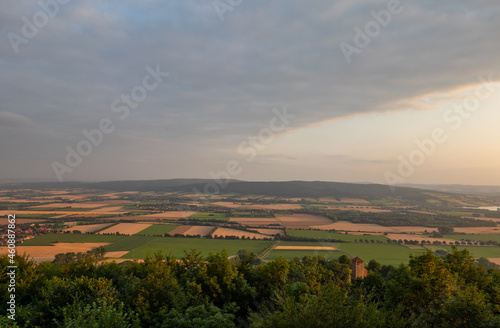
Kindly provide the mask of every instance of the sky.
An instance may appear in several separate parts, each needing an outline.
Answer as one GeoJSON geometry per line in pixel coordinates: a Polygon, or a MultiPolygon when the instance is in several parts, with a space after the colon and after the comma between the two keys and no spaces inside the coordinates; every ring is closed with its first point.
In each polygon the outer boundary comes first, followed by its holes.
{"type": "Polygon", "coordinates": [[[257,181],[312,180],[348,182],[500,185],[500,128],[500,42],[500,7],[497,0],[468,1],[452,0],[387,1],[205,0],[55,0],[27,1],[6,0],[0,15],[0,180],[102,181],[107,180],[193,178],[233,179],[257,181]]]}

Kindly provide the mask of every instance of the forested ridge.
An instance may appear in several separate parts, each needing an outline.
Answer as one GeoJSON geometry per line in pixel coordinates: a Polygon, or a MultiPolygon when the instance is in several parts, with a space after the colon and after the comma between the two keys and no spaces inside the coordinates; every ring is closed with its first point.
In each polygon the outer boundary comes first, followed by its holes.
{"type": "MultiPolygon", "coordinates": [[[[6,309],[0,316],[0,327],[214,327],[448,327],[500,327],[500,271],[478,263],[467,250],[455,250],[441,258],[431,252],[410,258],[409,263],[396,268],[371,261],[367,264],[368,277],[351,282],[350,259],[344,255],[335,260],[327,260],[321,256],[298,258],[290,261],[282,258],[262,264],[252,252],[240,251],[236,257],[229,259],[225,251],[202,258],[197,250],[191,250],[180,260],[158,253],[142,262],[102,263],[102,253],[96,251],[74,257],[58,256],[54,262],[35,263],[25,256],[16,256],[15,321],[8,319],[6,309]]],[[[10,264],[8,256],[1,257],[0,275],[0,298],[3,305],[9,300],[7,268],[10,264]]]]}

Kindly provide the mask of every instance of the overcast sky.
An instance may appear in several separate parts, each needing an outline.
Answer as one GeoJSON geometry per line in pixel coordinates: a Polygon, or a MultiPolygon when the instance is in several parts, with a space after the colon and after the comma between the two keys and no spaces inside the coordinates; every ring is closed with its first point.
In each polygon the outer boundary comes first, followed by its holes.
{"type": "Polygon", "coordinates": [[[500,41],[500,6],[497,0],[467,1],[454,0],[430,1],[362,1],[164,0],[28,1],[6,0],[0,13],[0,179],[101,180],[228,177],[245,180],[313,180],[390,183],[500,184],[499,126],[500,120],[500,41]]]}

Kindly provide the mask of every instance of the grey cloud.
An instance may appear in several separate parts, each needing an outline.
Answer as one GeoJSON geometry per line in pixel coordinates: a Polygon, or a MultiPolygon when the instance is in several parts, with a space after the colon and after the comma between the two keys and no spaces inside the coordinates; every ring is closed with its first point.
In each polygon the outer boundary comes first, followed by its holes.
{"type": "MultiPolygon", "coordinates": [[[[500,76],[500,44],[494,41],[500,28],[500,8],[494,0],[471,3],[466,1],[425,1],[403,2],[404,8],[359,55],[354,55],[352,64],[347,64],[338,46],[343,41],[352,43],[355,26],[363,27],[372,18],[369,11],[385,9],[388,1],[260,1],[245,1],[220,21],[210,1],[95,1],[69,2],[28,44],[20,46],[20,54],[14,55],[6,36],[9,31],[19,33],[22,16],[30,17],[38,8],[35,1],[12,2],[0,12],[0,98],[1,110],[20,117],[3,118],[16,121],[25,118],[52,129],[70,143],[78,142],[82,130],[94,128],[102,117],[110,117],[117,125],[117,134],[164,139],[169,145],[174,138],[176,146],[170,150],[181,156],[184,148],[203,153],[202,146],[234,151],[240,140],[256,133],[272,116],[271,110],[286,105],[297,117],[292,123],[292,129],[332,119],[377,111],[407,109],[393,104],[437,90],[450,90],[476,81],[477,76],[493,72],[495,77],[500,76]],[[157,65],[172,74],[122,121],[109,110],[112,101],[141,83],[147,65],[157,65]]],[[[101,147],[111,150],[126,139],[110,138],[101,147]]]]}

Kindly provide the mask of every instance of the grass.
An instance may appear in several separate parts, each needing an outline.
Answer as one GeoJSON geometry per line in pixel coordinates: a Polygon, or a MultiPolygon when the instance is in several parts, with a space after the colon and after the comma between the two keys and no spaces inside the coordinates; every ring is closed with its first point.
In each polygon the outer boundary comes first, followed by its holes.
{"type": "Polygon", "coordinates": [[[109,242],[111,243],[119,240],[125,237],[121,236],[105,235],[83,234],[45,234],[47,235],[36,236],[35,238],[24,241],[22,245],[25,246],[50,246],[53,242],[68,243],[76,243],[109,242]]]}
{"type": "Polygon", "coordinates": [[[243,212],[233,212],[232,214],[231,212],[231,217],[237,218],[241,217],[246,218],[273,218],[274,216],[273,214],[265,213],[261,213],[243,212]]]}
{"type": "Polygon", "coordinates": [[[226,213],[210,213],[206,212],[208,213],[197,213],[192,215],[185,219],[190,220],[213,220],[226,222],[230,220],[226,213]]]}
{"type": "Polygon", "coordinates": [[[61,215],[59,214],[55,214],[51,213],[53,214],[16,214],[16,218],[43,218],[45,219],[50,218],[54,216],[61,215]]]}
{"type": "Polygon", "coordinates": [[[465,235],[459,234],[455,234],[451,235],[444,235],[443,238],[457,240],[462,240],[462,239],[466,240],[487,241],[495,241],[500,242],[500,234],[463,234],[465,235]]]}
{"type": "Polygon", "coordinates": [[[393,244],[370,244],[370,245],[359,243],[340,243],[336,246],[342,251],[352,258],[358,256],[366,262],[368,262],[373,259],[382,264],[391,265],[398,265],[402,263],[408,263],[410,254],[416,254],[414,255],[425,253],[425,250],[412,250],[404,246],[393,244]]]}
{"type": "MultiPolygon", "coordinates": [[[[458,251],[459,250],[466,249],[470,252],[472,256],[477,258],[481,257],[490,258],[499,258],[500,256],[500,247],[494,246],[457,246],[458,251]]],[[[443,247],[446,251],[451,252],[452,246],[443,246],[443,247]]]]}
{"type": "MultiPolygon", "coordinates": [[[[181,238],[149,237],[144,237],[149,239],[148,241],[139,246],[133,248],[133,252],[130,252],[121,258],[138,259],[145,258],[148,253],[152,256],[159,250],[162,250],[163,254],[167,254],[172,253],[172,255],[179,259],[185,255],[184,250],[188,251],[194,249],[201,251],[202,256],[206,256],[211,252],[219,252],[226,248],[228,255],[232,255],[236,254],[238,250],[244,249],[253,252],[257,254],[267,247],[272,241],[233,240],[208,239],[190,238],[181,238]]],[[[135,237],[139,236],[131,236],[135,237]]]]}
{"type": "Polygon", "coordinates": [[[150,236],[157,236],[166,234],[178,227],[180,225],[166,224],[155,224],[141,231],[137,234],[143,235],[150,236]]]}
{"type": "Polygon", "coordinates": [[[354,235],[348,234],[334,233],[326,231],[314,230],[305,230],[289,229],[288,234],[292,236],[311,238],[329,239],[343,240],[341,241],[353,242],[360,239],[367,240],[372,241],[371,240],[387,242],[388,238],[382,235],[354,235]]]}
{"type": "Polygon", "coordinates": [[[318,247],[325,246],[338,247],[339,244],[335,243],[325,242],[312,242],[292,241],[280,241],[278,245],[279,246],[305,246],[318,247]]]}
{"type": "Polygon", "coordinates": [[[106,251],[131,251],[131,250],[147,243],[154,238],[165,238],[163,237],[141,236],[131,235],[133,236],[126,236],[122,238],[117,240],[110,245],[106,246],[106,251]]]}
{"type": "Polygon", "coordinates": [[[301,260],[305,256],[317,256],[321,255],[328,259],[336,259],[345,253],[339,251],[329,250],[272,250],[269,254],[264,260],[273,260],[282,257],[289,260],[296,258],[294,257],[299,257],[301,260]]]}

